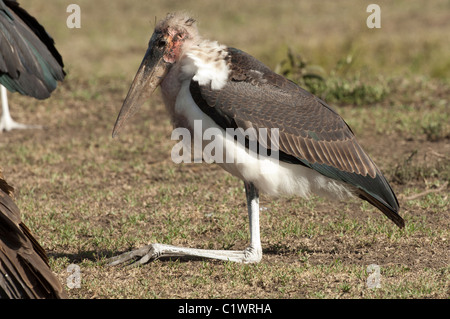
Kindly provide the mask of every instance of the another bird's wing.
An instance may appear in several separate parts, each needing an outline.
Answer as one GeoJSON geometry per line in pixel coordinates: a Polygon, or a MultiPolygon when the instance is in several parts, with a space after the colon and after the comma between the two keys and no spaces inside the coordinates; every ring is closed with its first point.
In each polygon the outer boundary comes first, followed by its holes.
{"type": "Polygon", "coordinates": [[[399,226],[403,226],[403,219],[397,214],[398,202],[391,188],[377,167],[360,146],[350,128],[338,114],[326,103],[287,79],[275,73],[253,57],[237,49],[229,48],[229,66],[231,70],[228,83],[220,90],[213,90],[208,86],[200,86],[196,81],[191,81],[190,90],[196,104],[223,128],[232,127],[245,129],[254,128],[257,133],[260,129],[266,129],[269,136],[266,142],[258,137],[258,141],[261,145],[270,149],[271,144],[279,147],[280,159],[309,167],[328,177],[353,185],[357,190],[359,196],[370,202],[381,210],[399,226]],[[278,142],[269,135],[272,128],[278,129],[278,142]]]}
{"type": "Polygon", "coordinates": [[[12,189],[2,178],[0,173],[0,298],[22,299],[47,298],[68,298],[60,282],[50,269],[45,251],[39,244],[26,226],[21,220],[20,211],[10,196],[12,189]]]}
{"type": "Polygon", "coordinates": [[[17,92],[40,99],[48,98],[57,85],[57,81],[63,81],[65,74],[63,68],[63,62],[61,57],[54,45],[54,41],[47,33],[44,28],[15,1],[4,0],[0,0],[0,83],[13,92],[17,92]]]}

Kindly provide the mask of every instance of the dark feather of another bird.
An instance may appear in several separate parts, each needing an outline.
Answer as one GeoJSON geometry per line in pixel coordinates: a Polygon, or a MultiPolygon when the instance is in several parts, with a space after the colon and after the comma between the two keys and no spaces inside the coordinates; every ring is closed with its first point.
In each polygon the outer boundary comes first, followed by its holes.
{"type": "Polygon", "coordinates": [[[58,81],[62,81],[65,75],[62,58],[56,49],[53,40],[35,18],[30,15],[15,1],[6,0],[0,1],[0,83],[13,92],[17,92],[40,99],[44,99],[49,97],[51,92],[56,88],[58,81]]]}
{"type": "Polygon", "coordinates": [[[0,175],[0,298],[7,298],[21,299],[28,298],[68,298],[60,282],[50,269],[47,256],[43,248],[36,240],[26,225],[21,221],[20,212],[18,208],[11,197],[12,189],[0,175]]]}

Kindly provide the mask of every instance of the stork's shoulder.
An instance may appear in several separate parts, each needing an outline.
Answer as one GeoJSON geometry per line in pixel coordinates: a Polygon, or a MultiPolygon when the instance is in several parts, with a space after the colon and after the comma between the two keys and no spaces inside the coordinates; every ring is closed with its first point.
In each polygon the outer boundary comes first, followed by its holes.
{"type": "Polygon", "coordinates": [[[274,72],[263,63],[251,55],[236,48],[228,47],[227,52],[228,66],[230,70],[229,77],[231,81],[243,81],[248,82],[254,85],[263,85],[275,87],[284,91],[291,93],[300,93],[312,97],[312,94],[298,86],[298,85],[284,77],[274,72]]]}

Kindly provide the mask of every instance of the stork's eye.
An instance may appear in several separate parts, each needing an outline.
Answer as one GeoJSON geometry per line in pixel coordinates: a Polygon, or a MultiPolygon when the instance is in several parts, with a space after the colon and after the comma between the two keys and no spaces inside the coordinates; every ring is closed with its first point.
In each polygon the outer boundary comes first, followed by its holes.
{"type": "Polygon", "coordinates": [[[161,39],[157,42],[157,46],[160,48],[164,48],[165,47],[167,43],[165,39],[161,39]]]}

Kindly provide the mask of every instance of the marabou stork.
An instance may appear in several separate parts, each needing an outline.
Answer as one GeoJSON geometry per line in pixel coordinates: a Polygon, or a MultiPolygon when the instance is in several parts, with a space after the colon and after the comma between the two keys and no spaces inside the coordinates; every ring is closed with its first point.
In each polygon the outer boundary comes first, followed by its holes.
{"type": "Polygon", "coordinates": [[[23,299],[58,298],[68,298],[61,284],[58,279],[50,269],[45,251],[33,236],[27,226],[22,222],[19,209],[11,198],[13,189],[4,179],[0,171],[0,298],[23,299]]]}
{"type": "Polygon", "coordinates": [[[6,89],[39,99],[46,99],[56,87],[58,81],[62,81],[65,75],[62,58],[56,49],[53,40],[35,18],[30,15],[14,0],[0,0],[0,78],[2,102],[2,116],[0,122],[0,132],[4,130],[9,131],[13,129],[40,128],[40,125],[26,125],[15,122],[10,115],[6,89]]]}
{"type": "Polygon", "coordinates": [[[175,128],[188,129],[192,136],[205,133],[207,129],[213,128],[222,133],[214,136],[223,146],[223,159],[230,154],[232,161],[219,161],[218,165],[244,181],[246,193],[250,228],[250,245],[244,251],[213,250],[185,248],[162,244],[154,244],[111,258],[110,265],[115,265],[125,262],[145,263],[158,257],[200,257],[248,263],[259,262],[262,257],[262,251],[259,228],[259,191],[272,195],[296,195],[307,197],[312,193],[334,199],[342,199],[355,196],[367,201],[379,209],[399,227],[404,227],[404,220],[398,214],[399,206],[395,194],[379,169],[359,145],[351,129],[335,111],[323,101],[282,76],[278,75],[252,56],[242,51],[201,38],[193,19],[183,14],[170,14],[156,25],[145,55],[121,109],[113,130],[113,137],[117,135],[128,119],[160,84],[163,98],[175,128]],[[256,132],[257,149],[278,148],[278,161],[250,150],[251,134],[245,136],[245,141],[226,133],[230,127],[242,132],[252,128],[257,132],[263,128],[279,130],[277,134],[265,136],[256,132]],[[195,121],[201,121],[202,132],[195,131],[195,121]],[[236,154],[243,157],[238,162],[236,154]]]}

